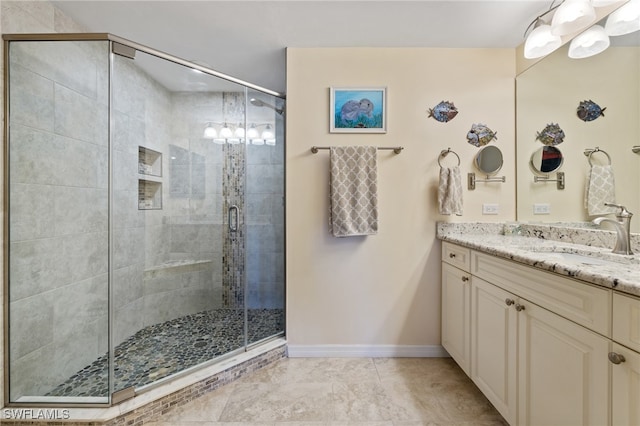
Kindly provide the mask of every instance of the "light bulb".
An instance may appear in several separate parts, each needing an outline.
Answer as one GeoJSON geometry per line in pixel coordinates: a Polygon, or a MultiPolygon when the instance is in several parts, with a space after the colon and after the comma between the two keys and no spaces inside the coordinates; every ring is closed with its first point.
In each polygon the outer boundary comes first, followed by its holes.
{"type": "Polygon", "coordinates": [[[213,126],[211,122],[209,122],[205,128],[203,137],[209,139],[213,139],[217,137],[217,132],[215,128],[213,126]]]}
{"type": "Polygon", "coordinates": [[[261,138],[266,140],[269,139],[273,139],[275,136],[272,130],[271,125],[267,125],[261,134],[261,138]]]}
{"type": "Polygon", "coordinates": [[[589,25],[595,22],[596,18],[595,10],[589,0],[565,0],[558,8],[554,14],[551,25],[551,34],[561,36],[571,34],[585,28],[589,25]]]}
{"type": "Polygon", "coordinates": [[[610,36],[618,36],[628,34],[640,30],[640,0],[630,0],[630,1],[609,15],[605,24],[605,31],[610,36]]]}
{"type": "Polygon", "coordinates": [[[561,46],[562,42],[560,36],[553,35],[551,32],[551,26],[543,23],[542,25],[536,26],[526,39],[524,49],[524,56],[529,59],[538,58],[546,55],[552,52],[561,46]]]}
{"type": "Polygon", "coordinates": [[[227,139],[231,137],[232,136],[232,132],[231,130],[226,123],[225,123],[223,127],[220,131],[220,137],[227,139]]]}
{"type": "Polygon", "coordinates": [[[593,56],[603,51],[609,47],[610,41],[603,27],[599,25],[595,25],[577,36],[571,41],[569,48],[568,57],[575,59],[579,59],[593,56]]]}
{"type": "Polygon", "coordinates": [[[250,128],[248,129],[246,134],[247,138],[251,139],[255,139],[258,138],[259,134],[255,124],[251,124],[250,128]]]}

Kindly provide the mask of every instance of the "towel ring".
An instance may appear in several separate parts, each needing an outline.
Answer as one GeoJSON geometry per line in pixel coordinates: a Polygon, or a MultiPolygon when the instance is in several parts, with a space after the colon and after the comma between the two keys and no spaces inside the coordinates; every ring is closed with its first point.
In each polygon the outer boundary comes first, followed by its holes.
{"type": "Polygon", "coordinates": [[[591,158],[594,153],[599,152],[603,153],[607,157],[609,165],[612,163],[610,155],[605,151],[600,149],[601,148],[597,147],[594,149],[589,149],[585,150],[585,155],[587,155],[590,166],[593,166],[592,159],[593,158],[591,158]]]}
{"type": "Polygon", "coordinates": [[[441,163],[440,164],[440,159],[447,156],[450,153],[454,154],[456,157],[458,161],[457,167],[458,166],[460,166],[461,162],[460,158],[456,152],[451,150],[450,148],[447,148],[447,150],[443,150],[440,154],[437,161],[439,166],[442,168],[443,167],[441,163]]]}

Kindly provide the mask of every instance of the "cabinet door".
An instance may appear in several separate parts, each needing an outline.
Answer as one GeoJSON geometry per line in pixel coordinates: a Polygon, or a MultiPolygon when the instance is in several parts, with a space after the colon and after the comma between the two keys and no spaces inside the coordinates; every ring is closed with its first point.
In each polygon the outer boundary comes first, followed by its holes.
{"type": "Polygon", "coordinates": [[[473,276],[472,281],[472,345],[471,354],[472,358],[471,377],[474,382],[509,424],[515,424],[517,403],[516,390],[516,383],[517,311],[513,308],[517,297],[485,281],[473,276]]]}
{"type": "Polygon", "coordinates": [[[609,399],[609,364],[607,360],[609,340],[553,313],[521,299],[519,303],[525,308],[518,314],[518,351],[519,355],[518,388],[518,425],[605,425],[609,423],[610,406],[609,399]]]}
{"type": "Polygon", "coordinates": [[[470,296],[471,286],[470,275],[450,265],[442,263],[442,345],[468,376],[470,373],[470,305],[470,296]]]}
{"type": "Polygon", "coordinates": [[[640,354],[615,343],[612,343],[612,352],[616,354],[624,356],[624,361],[617,364],[612,364],[612,424],[615,426],[640,425],[640,354]]]}

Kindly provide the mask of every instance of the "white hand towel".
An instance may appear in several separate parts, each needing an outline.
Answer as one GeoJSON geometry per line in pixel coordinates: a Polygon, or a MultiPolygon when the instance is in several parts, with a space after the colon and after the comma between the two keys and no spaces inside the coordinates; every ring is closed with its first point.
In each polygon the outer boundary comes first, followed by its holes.
{"type": "Polygon", "coordinates": [[[373,146],[348,146],[346,147],[330,147],[330,230],[335,237],[342,237],[378,234],[377,183],[377,148],[373,146]]]}
{"type": "Polygon", "coordinates": [[[593,165],[590,170],[585,188],[585,197],[584,204],[590,216],[597,215],[607,214],[616,212],[616,208],[605,206],[604,202],[611,203],[615,203],[615,184],[613,170],[611,165],[593,165]]]}
{"type": "Polygon", "coordinates": [[[453,167],[441,167],[440,170],[438,192],[439,213],[443,215],[456,214],[454,215],[462,216],[463,210],[462,187],[462,181],[459,166],[453,167]]]}

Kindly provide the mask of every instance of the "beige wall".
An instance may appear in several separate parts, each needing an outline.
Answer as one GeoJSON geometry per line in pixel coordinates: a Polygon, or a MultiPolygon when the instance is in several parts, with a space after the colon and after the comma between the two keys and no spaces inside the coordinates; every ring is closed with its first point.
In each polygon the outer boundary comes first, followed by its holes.
{"type": "MultiPolygon", "coordinates": [[[[426,354],[440,346],[440,243],[435,239],[436,221],[502,221],[515,219],[514,85],[515,61],[513,49],[345,48],[289,48],[287,54],[287,328],[291,354],[326,354],[329,349],[338,354],[357,348],[354,353],[381,353],[381,347],[426,354]],[[310,146],[350,145],[405,146],[400,156],[388,151],[379,151],[379,209],[380,229],[378,235],[337,239],[328,234],[328,151],[310,154],[310,146]],[[331,87],[387,86],[387,134],[329,134],[329,91],[331,87]],[[498,133],[498,140],[491,143],[502,149],[506,162],[499,174],[506,176],[506,183],[479,183],[475,191],[466,190],[466,173],[473,170],[473,158],[479,149],[467,143],[466,134],[473,123],[484,123],[498,133]],[[448,147],[460,154],[464,185],[464,215],[448,217],[438,215],[436,199],[439,152],[448,147]],[[450,123],[441,123],[427,117],[427,110],[442,100],[452,100],[461,112],[450,123]],[[496,216],[481,215],[483,203],[500,203],[500,214],[496,216]]],[[[444,159],[442,165],[454,165],[455,157],[444,159]]]]}

